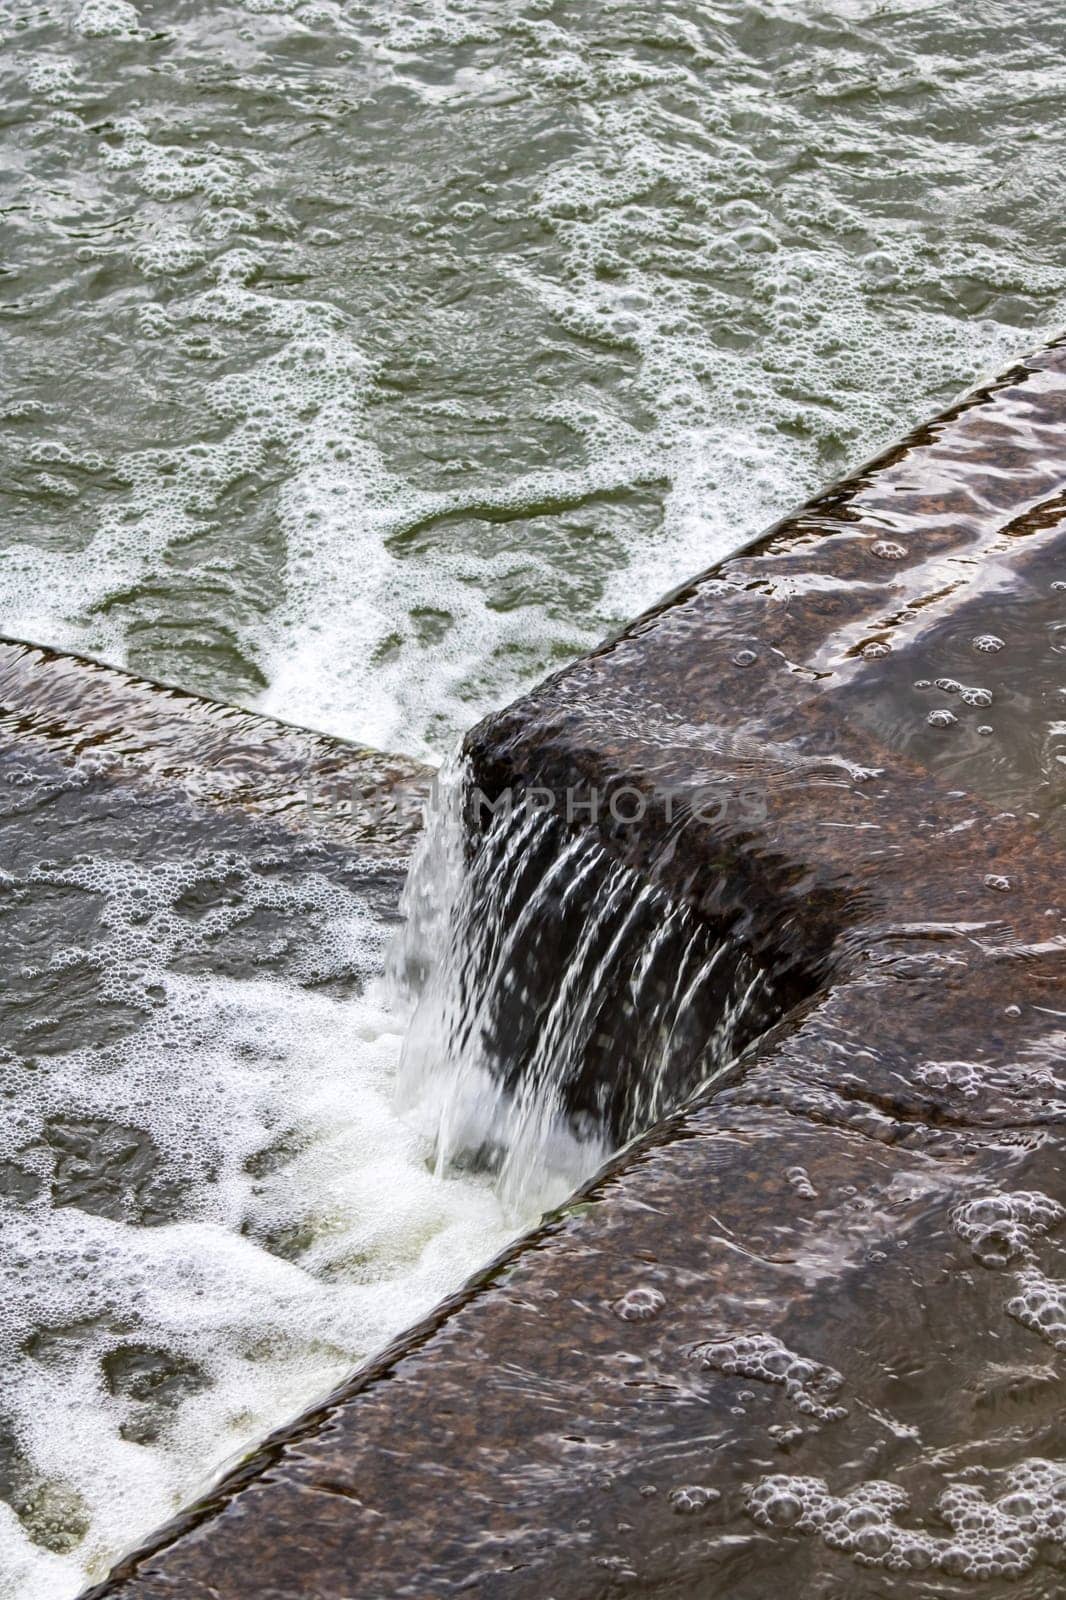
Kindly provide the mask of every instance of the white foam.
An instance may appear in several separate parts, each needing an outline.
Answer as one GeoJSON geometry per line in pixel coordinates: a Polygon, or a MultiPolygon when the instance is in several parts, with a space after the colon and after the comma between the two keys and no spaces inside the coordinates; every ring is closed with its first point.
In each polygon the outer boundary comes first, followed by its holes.
{"type": "MultiPolygon", "coordinates": [[[[534,249],[519,230],[482,263],[503,288],[483,334],[487,350],[510,319],[573,356],[568,378],[545,394],[544,416],[571,429],[569,464],[524,469],[519,445],[529,402],[490,361],[492,399],[512,465],[457,470],[452,487],[391,459],[375,357],[381,329],[337,281],[323,299],[270,283],[274,267],[300,281],[319,245],[344,233],[282,220],[290,170],[224,120],[225,138],[185,139],[166,108],[147,102],[77,147],[94,184],[124,212],[137,195],[131,260],[160,290],[134,324],[169,358],[226,359],[226,377],[193,366],[188,385],[202,384],[204,422],[153,450],[113,451],[109,492],[79,528],[80,550],[26,541],[10,549],[0,581],[0,615],[7,629],[124,660],[130,628],[113,597],[168,584],[184,544],[227,516],[235,485],[281,479],[276,513],[284,547],[276,602],[265,617],[239,622],[239,645],[267,677],[263,708],[346,735],[439,758],[469,722],[756,532],[845,462],[859,459],[973,377],[993,369],[1063,318],[1066,273],[1038,252],[967,222],[966,200],[984,205],[989,147],[975,134],[957,206],[937,211],[942,233],[933,252],[913,227],[888,221],[835,157],[839,140],[889,137],[860,95],[865,56],[820,42],[772,75],[732,58],[696,15],[647,18],[639,38],[488,3],[374,6],[366,17],[289,6],[289,0],[255,0],[245,10],[244,46],[272,93],[301,95],[272,46],[292,26],[329,32],[364,59],[368,85],[419,96],[428,115],[452,100],[557,98],[571,132],[568,149],[531,160],[517,194],[492,181],[394,225],[415,253],[467,249],[464,231],[533,215],[541,231],[534,249]],[[591,518],[604,526],[576,549],[555,508],[654,481],[663,515],[591,518]],[[538,541],[502,536],[487,550],[482,519],[527,509],[538,541]],[[181,283],[236,232],[243,243],[215,262],[216,287],[181,283]],[[1004,313],[959,314],[957,285],[977,285],[1004,313]],[[729,119],[747,117],[754,93],[772,142],[740,136],[729,119]],[[806,96],[838,91],[839,127],[808,115],[806,96]],[[1047,308],[1041,327],[1020,329],[1009,304],[1020,295],[1047,308]],[[585,383],[586,363],[610,352],[605,381],[585,383]],[[575,562],[584,576],[581,603],[568,602],[575,562]]],[[[933,191],[939,147],[918,127],[893,147],[893,184],[910,199],[933,191]]],[[[433,315],[411,325],[412,357],[430,372],[456,323],[433,315]]],[[[77,26],[130,33],[137,15],[119,0],[90,0],[77,26]]],[[[1041,175],[1016,164],[1010,177],[1013,212],[1023,226],[1041,175]]],[[[892,85],[897,61],[871,20],[864,44],[892,85]]],[[[981,103],[1001,92],[1000,66],[980,48],[981,103]]],[[[34,65],[40,94],[68,84],[67,62],[34,65]]],[[[457,449],[471,404],[464,394],[433,398],[456,416],[457,449]]],[[[1010,84],[1029,60],[1023,39],[1010,84]]],[[[786,12],[801,27],[808,7],[786,12]]]]}
{"type": "Polygon", "coordinates": [[[67,57],[50,57],[34,61],[30,66],[26,78],[27,86],[33,94],[38,94],[47,99],[57,98],[61,99],[77,85],[77,65],[67,57]]]}
{"type": "Polygon", "coordinates": [[[951,1530],[946,1535],[922,1525],[905,1525],[896,1519],[910,1512],[910,1496],[899,1486],[885,1480],[865,1480],[834,1494],[822,1478],[774,1474],[762,1478],[749,1489],[748,1510],[762,1528],[817,1536],[831,1549],[848,1555],[857,1565],[902,1574],[936,1572],[977,1582],[1001,1578],[1018,1579],[1043,1563],[1060,1568],[1066,1542],[1066,1463],[1028,1457],[1005,1471],[973,1466],[953,1474],[926,1517],[951,1530]]]}
{"type": "Polygon", "coordinates": [[[88,0],[79,12],[75,24],[77,31],[85,37],[90,39],[135,37],[140,33],[140,20],[136,8],[126,0],[88,0]]]}
{"type": "Polygon", "coordinates": [[[847,1415],[847,1408],[838,1402],[837,1396],[843,1385],[843,1376],[831,1367],[793,1351],[774,1335],[759,1331],[744,1331],[724,1335],[697,1346],[692,1355],[704,1370],[717,1371],[783,1387],[791,1402],[802,1412],[823,1422],[836,1422],[847,1415]]]}
{"type": "Polygon", "coordinates": [[[374,983],[384,932],[355,897],[316,877],[259,880],[230,857],[147,870],[99,862],[37,872],[38,883],[99,894],[104,938],[92,947],[56,951],[52,968],[93,964],[102,998],[146,1006],[143,1026],[114,1045],[52,1058],[39,1074],[3,1067],[17,1093],[0,1152],[44,1180],[43,1197],[0,1222],[0,1357],[5,1371],[5,1409],[23,1459],[30,1507],[23,1526],[5,1506],[0,1595],[6,1600],[65,1600],[197,1493],[236,1454],[320,1395],[489,1258],[515,1228],[486,1182],[434,1173],[427,1144],[392,1108],[399,1025],[374,983]],[[133,1129],[151,1139],[157,1168],[148,1185],[182,1186],[176,1222],[144,1226],[133,1195],[124,1216],[49,1203],[58,1124],[133,1129]],[[262,907],[325,918],[325,932],[306,957],[309,977],[362,970],[370,985],[361,1000],[333,998],[279,979],[241,980],[181,973],[172,963],[262,907]],[[195,1379],[177,1399],[154,1410],[137,1387],[109,1381],[109,1364],[146,1350],[195,1379]],[[180,909],[181,898],[226,876],[228,895],[193,921],[180,909]],[[150,1413],[159,1436],[139,1441],[150,1413]]]}

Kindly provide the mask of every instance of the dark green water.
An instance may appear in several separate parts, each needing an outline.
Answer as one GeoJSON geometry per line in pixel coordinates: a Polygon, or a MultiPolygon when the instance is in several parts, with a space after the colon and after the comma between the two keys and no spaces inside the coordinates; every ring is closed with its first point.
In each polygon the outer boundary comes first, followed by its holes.
{"type": "MultiPolygon", "coordinates": [[[[248,0],[245,5],[70,3],[1,12],[0,631],[98,655],[142,672],[387,748],[439,756],[466,726],[889,439],[1066,323],[1066,16],[1057,5],[844,0],[694,4],[248,0]]],[[[329,1384],[493,1250],[512,1225],[485,1184],[427,1173],[424,1147],[391,1105],[399,1027],[372,988],[387,930],[337,866],[260,858],[240,840],[199,838],[149,812],[116,839],[78,776],[15,763],[0,809],[5,1016],[0,1214],[0,1600],[63,1600],[198,1489],[223,1460],[329,1384]]]]}
{"type": "Polygon", "coordinates": [[[141,5],[93,0],[83,8],[12,5],[4,19],[3,536],[0,625],[380,745],[439,753],[474,717],[582,646],[1064,320],[1064,18],[1055,4],[793,3],[293,3],[141,5]]]}

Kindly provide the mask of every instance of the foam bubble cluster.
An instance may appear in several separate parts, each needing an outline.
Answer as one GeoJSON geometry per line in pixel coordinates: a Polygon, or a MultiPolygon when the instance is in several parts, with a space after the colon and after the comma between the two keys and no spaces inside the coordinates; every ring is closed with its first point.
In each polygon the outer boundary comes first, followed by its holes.
{"type": "MultiPolygon", "coordinates": [[[[968,1244],[975,1260],[990,1270],[1010,1270],[1015,1292],[1004,1302],[1005,1313],[1059,1351],[1066,1351],[1066,1281],[1051,1278],[1041,1267],[1036,1249],[1042,1238],[1057,1229],[1066,1218],[1066,1208],[1051,1197],[1039,1191],[1002,1192],[997,1190],[978,1196],[955,1207],[951,1218],[954,1231],[968,1244]]],[[[1057,1088],[1056,1079],[1045,1076],[1045,1082],[1057,1088]]]]}
{"type": "Polygon", "coordinates": [[[817,1191],[811,1181],[807,1170],[801,1166],[794,1166],[787,1170],[786,1178],[796,1195],[802,1199],[813,1199],[817,1197],[817,1191]]]}
{"type": "Polygon", "coordinates": [[[953,1211],[952,1222],[955,1230],[969,1245],[976,1260],[988,1267],[1005,1266],[1020,1257],[1030,1256],[1035,1238],[1057,1227],[1066,1217],[1066,1211],[1059,1202],[1038,1191],[1018,1191],[1011,1193],[994,1192],[965,1202],[953,1211]]]}
{"type": "Polygon", "coordinates": [[[720,1491],[712,1487],[700,1485],[685,1485],[671,1491],[668,1498],[674,1512],[683,1515],[692,1515],[719,1501],[721,1497],[720,1491]]]}
{"type": "Polygon", "coordinates": [[[1057,1350],[1066,1353],[1066,1283],[1048,1277],[1033,1265],[1024,1269],[1017,1277],[1018,1292],[1006,1302],[1006,1311],[1017,1321],[1038,1335],[1057,1350]]]}
{"type": "Polygon", "coordinates": [[[836,1402],[835,1397],[843,1384],[842,1375],[833,1368],[792,1351],[776,1336],[765,1333],[744,1333],[713,1340],[697,1346],[692,1354],[704,1369],[780,1386],[798,1410],[821,1421],[836,1421],[847,1415],[847,1408],[836,1402]]]}
{"type": "Polygon", "coordinates": [[[661,1292],[650,1286],[641,1286],[628,1290],[613,1306],[614,1313],[621,1321],[650,1321],[658,1317],[665,1306],[665,1298],[661,1292]]]}
{"type": "Polygon", "coordinates": [[[75,25],[79,33],[90,39],[133,37],[139,33],[140,21],[136,8],[126,0],[88,0],[78,13],[75,25]]]}
{"type": "Polygon", "coordinates": [[[33,62],[27,73],[26,82],[31,92],[49,99],[60,99],[75,87],[77,82],[77,69],[74,62],[64,57],[52,57],[33,62]]]}
{"type": "Polygon", "coordinates": [[[982,1085],[982,1076],[979,1070],[973,1063],[964,1061],[943,1061],[933,1060],[920,1063],[915,1070],[915,1079],[933,1091],[951,1090],[966,1098],[975,1098],[980,1092],[982,1085]]]}
{"type": "Polygon", "coordinates": [[[898,1573],[939,1573],[975,1581],[1022,1577],[1049,1556],[1058,1565],[1066,1555],[1066,1463],[1033,1457],[1002,1473],[976,1467],[961,1474],[941,1493],[933,1513],[947,1533],[904,1525],[902,1518],[910,1509],[910,1498],[899,1486],[880,1480],[867,1481],[837,1496],[820,1477],[774,1475],[761,1478],[748,1493],[748,1511],[760,1527],[817,1535],[829,1548],[848,1554],[857,1564],[898,1573]]]}

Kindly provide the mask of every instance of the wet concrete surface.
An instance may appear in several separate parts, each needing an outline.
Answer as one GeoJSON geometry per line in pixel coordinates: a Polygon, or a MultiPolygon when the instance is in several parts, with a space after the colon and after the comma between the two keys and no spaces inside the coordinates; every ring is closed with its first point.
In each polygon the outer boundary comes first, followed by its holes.
{"type": "Polygon", "coordinates": [[[93,1592],[98,1600],[315,1600],[468,1594],[572,1600],[642,1595],[687,1600],[980,1594],[1042,1600],[1058,1592],[1066,1559],[1066,1269],[1062,742],[1066,606],[1066,348],[1043,351],[640,619],[620,637],[473,732],[467,747],[484,803],[511,788],[598,796],[595,826],[606,847],[704,918],[729,921],[763,960],[804,974],[804,995],[709,1093],[631,1145],[587,1191],[302,1423],[275,1438],[219,1491],[93,1592]],[[623,786],[640,796],[640,818],[620,821],[608,802],[623,786]]]}
{"type": "Polygon", "coordinates": [[[420,829],[423,808],[432,780],[431,770],[408,757],[384,754],[147,680],[91,660],[0,637],[0,742],[14,753],[49,752],[59,763],[115,781],[170,790],[208,808],[238,810],[251,817],[279,820],[286,830],[345,842],[374,857],[405,860],[420,829]]]}

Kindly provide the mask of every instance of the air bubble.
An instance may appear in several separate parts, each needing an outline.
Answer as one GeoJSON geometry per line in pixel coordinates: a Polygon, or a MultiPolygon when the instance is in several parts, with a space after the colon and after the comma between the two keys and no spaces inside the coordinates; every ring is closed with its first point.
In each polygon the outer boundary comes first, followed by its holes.
{"type": "Polygon", "coordinates": [[[982,1080],[978,1071],[970,1062],[930,1061],[921,1063],[915,1070],[917,1080],[933,1090],[950,1089],[972,1099],[979,1093],[982,1080]]]}
{"type": "Polygon", "coordinates": [[[662,1293],[654,1288],[641,1286],[630,1290],[613,1305],[612,1310],[621,1321],[647,1321],[655,1319],[665,1306],[665,1298],[662,1293]]]}
{"type": "Polygon", "coordinates": [[[720,1500],[720,1491],[714,1488],[697,1485],[691,1485],[677,1488],[671,1491],[668,1497],[673,1510],[680,1514],[693,1514],[720,1500]]]}
{"type": "Polygon", "coordinates": [[[793,1352],[773,1334],[736,1334],[707,1342],[695,1348],[693,1356],[705,1370],[717,1371],[729,1376],[736,1375],[784,1387],[787,1396],[798,1409],[823,1421],[835,1421],[846,1415],[846,1408],[836,1403],[833,1398],[844,1382],[840,1374],[828,1366],[793,1352]]]}

